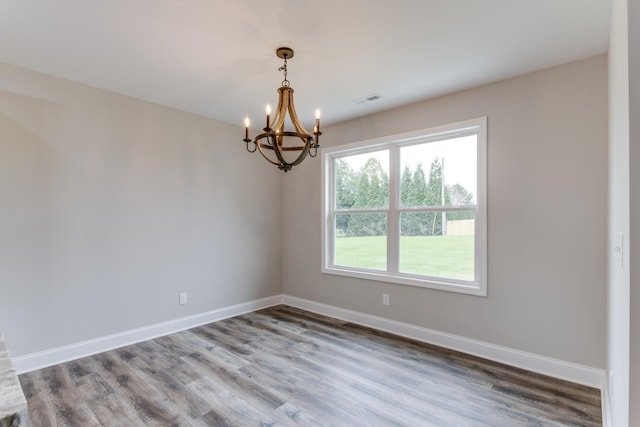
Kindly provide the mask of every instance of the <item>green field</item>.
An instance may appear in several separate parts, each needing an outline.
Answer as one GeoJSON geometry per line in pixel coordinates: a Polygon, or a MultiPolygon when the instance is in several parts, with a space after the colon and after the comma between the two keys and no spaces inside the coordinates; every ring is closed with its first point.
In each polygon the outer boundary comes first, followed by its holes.
{"type": "MultiPolygon", "coordinates": [[[[468,236],[402,236],[400,242],[400,272],[467,280],[474,280],[474,236],[468,236]]],[[[372,236],[370,237],[339,237],[335,239],[336,249],[336,257],[335,261],[337,265],[386,270],[386,236],[372,236]]]]}

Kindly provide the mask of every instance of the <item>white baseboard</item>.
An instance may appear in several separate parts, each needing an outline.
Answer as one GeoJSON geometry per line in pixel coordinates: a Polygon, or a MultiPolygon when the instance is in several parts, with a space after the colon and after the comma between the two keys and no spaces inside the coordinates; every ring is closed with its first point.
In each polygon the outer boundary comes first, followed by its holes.
{"type": "Polygon", "coordinates": [[[20,374],[147,340],[283,303],[292,306],[424,342],[463,352],[502,363],[597,388],[603,391],[603,404],[607,397],[605,371],[577,364],[538,355],[413,325],[286,295],[277,295],[186,317],[52,349],[13,358],[14,369],[20,374]]]}
{"type": "Polygon", "coordinates": [[[610,391],[610,387],[609,378],[605,376],[605,383],[601,390],[602,415],[603,427],[612,427],[613,425],[611,415],[612,417],[611,410],[610,391]]]}
{"type": "Polygon", "coordinates": [[[516,367],[604,390],[606,383],[606,375],[604,370],[599,369],[551,358],[450,334],[388,319],[315,302],[295,297],[284,295],[282,300],[284,304],[365,326],[390,333],[462,352],[516,367]]]}
{"type": "Polygon", "coordinates": [[[275,296],[239,304],[164,322],[89,340],[40,352],[12,358],[15,370],[20,374],[77,359],[132,344],[166,335],[220,320],[276,305],[282,304],[282,295],[275,296]]]}

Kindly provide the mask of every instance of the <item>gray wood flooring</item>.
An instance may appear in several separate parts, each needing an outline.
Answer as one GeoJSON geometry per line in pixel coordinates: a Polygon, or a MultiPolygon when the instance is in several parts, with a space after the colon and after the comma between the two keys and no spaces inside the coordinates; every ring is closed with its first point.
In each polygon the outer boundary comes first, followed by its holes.
{"type": "Polygon", "coordinates": [[[601,426],[600,394],[598,390],[536,374],[286,306],[278,306],[22,375],[20,379],[28,401],[31,426],[424,426],[601,426]]]}

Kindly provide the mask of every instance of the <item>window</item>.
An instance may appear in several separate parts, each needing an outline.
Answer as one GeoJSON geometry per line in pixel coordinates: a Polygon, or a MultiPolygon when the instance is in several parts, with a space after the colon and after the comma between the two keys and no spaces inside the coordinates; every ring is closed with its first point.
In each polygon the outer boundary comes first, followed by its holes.
{"type": "Polygon", "coordinates": [[[322,183],[323,187],[322,273],[342,275],[486,296],[486,117],[415,132],[323,149],[322,183]]]}

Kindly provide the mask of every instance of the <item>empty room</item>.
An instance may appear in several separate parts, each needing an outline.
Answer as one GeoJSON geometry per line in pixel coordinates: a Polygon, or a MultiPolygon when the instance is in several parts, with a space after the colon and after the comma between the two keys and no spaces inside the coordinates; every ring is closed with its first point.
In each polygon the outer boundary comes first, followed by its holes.
{"type": "Polygon", "coordinates": [[[0,426],[640,426],[640,325],[640,258],[634,244],[640,225],[640,178],[633,169],[640,152],[640,7],[627,0],[508,1],[358,0],[195,1],[149,0],[80,1],[2,0],[0,10],[0,426]]]}

